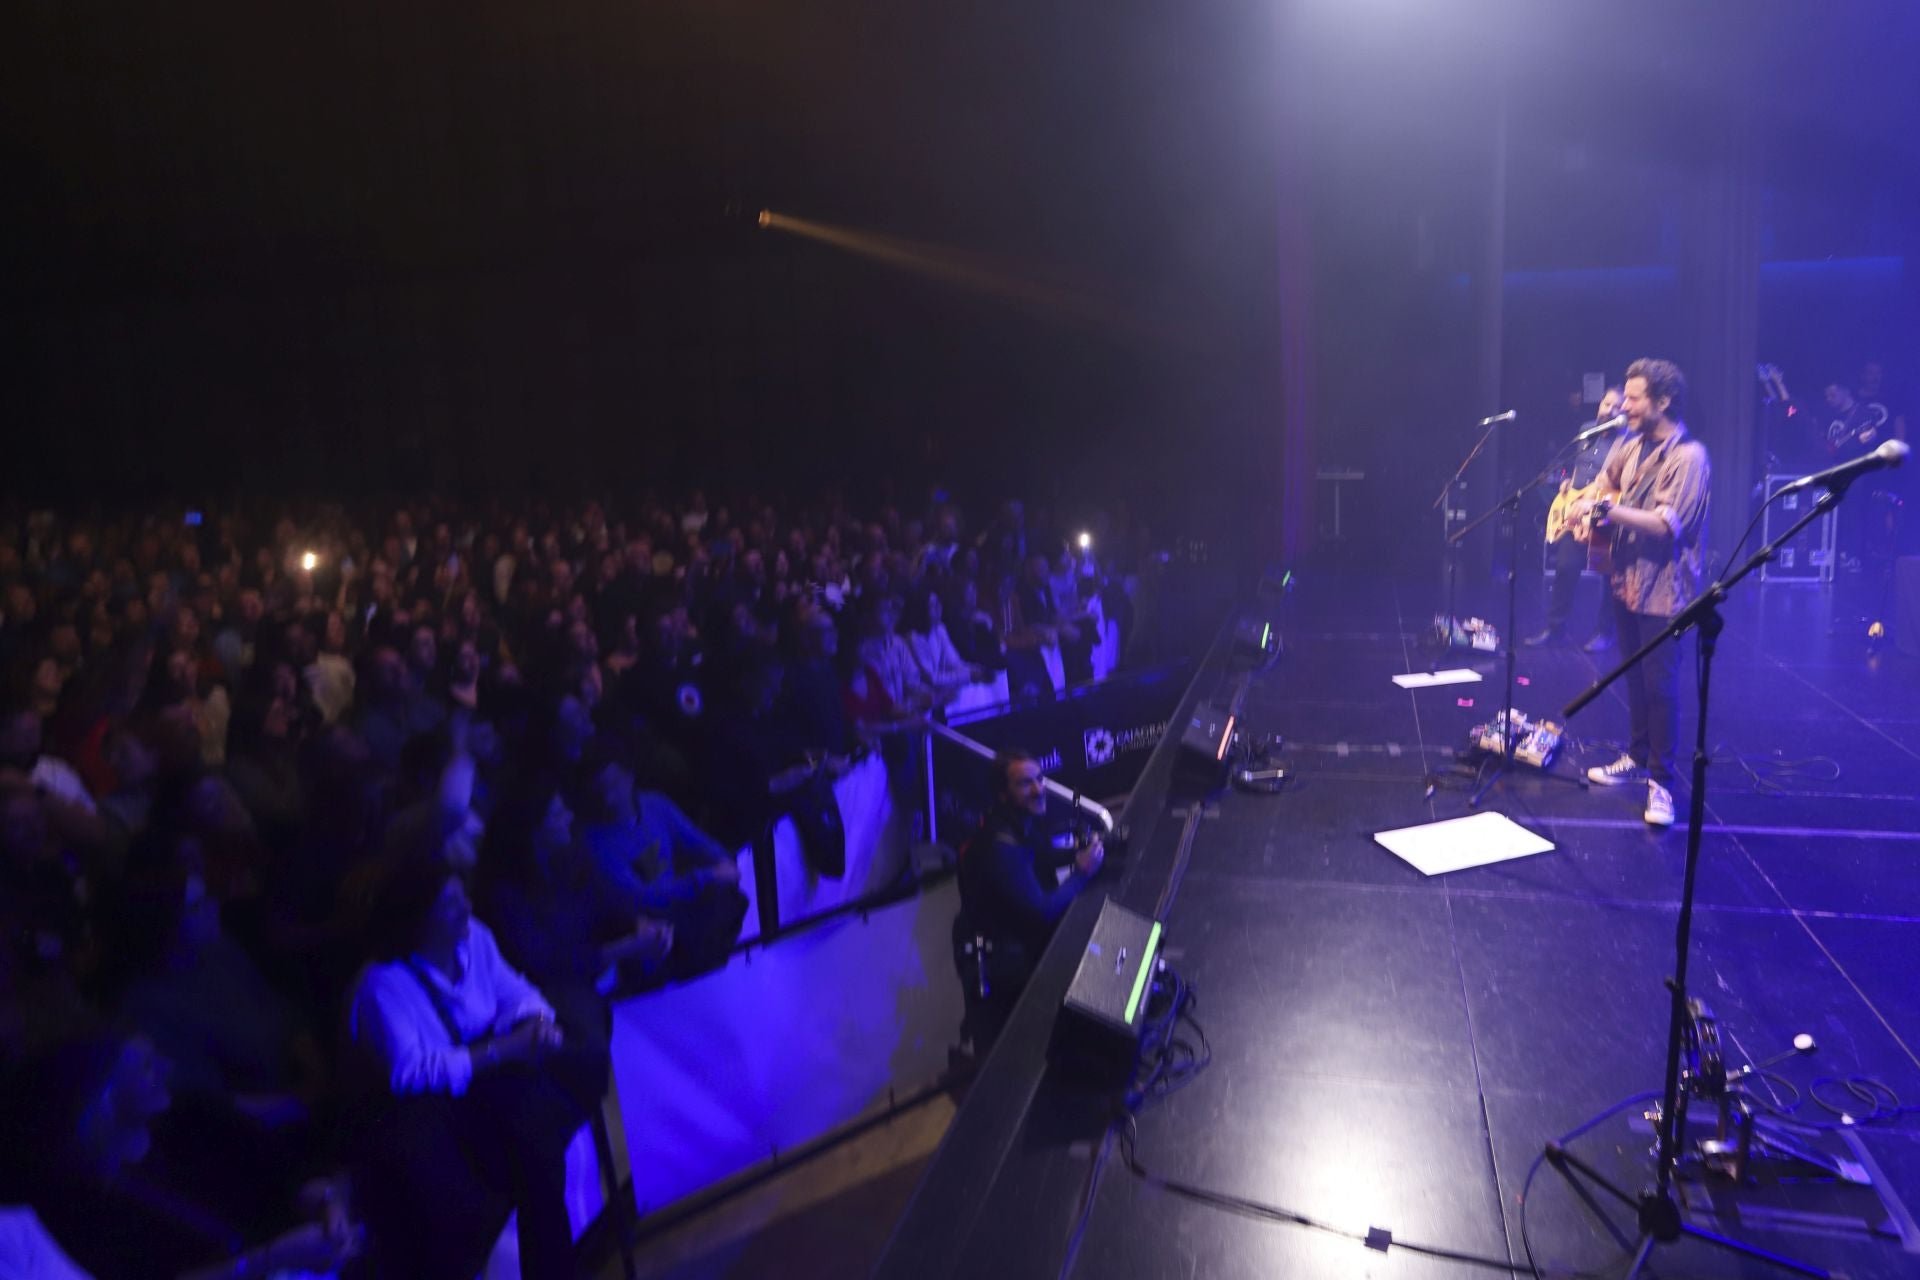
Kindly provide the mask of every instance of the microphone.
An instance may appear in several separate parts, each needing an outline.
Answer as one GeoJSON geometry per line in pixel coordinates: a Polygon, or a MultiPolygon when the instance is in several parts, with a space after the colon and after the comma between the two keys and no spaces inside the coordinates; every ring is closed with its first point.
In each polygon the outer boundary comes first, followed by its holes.
{"type": "Polygon", "coordinates": [[[1478,425],[1482,427],[1488,427],[1515,420],[1518,416],[1517,411],[1509,410],[1502,413],[1482,419],[1478,425]]]}
{"type": "Polygon", "coordinates": [[[1616,414],[1615,416],[1591,425],[1576,436],[1574,443],[1582,443],[1592,438],[1617,429],[1625,425],[1628,419],[1626,414],[1616,414]]]}
{"type": "Polygon", "coordinates": [[[1792,481],[1775,493],[1785,493],[1820,486],[1835,490],[1842,488],[1859,476],[1873,471],[1900,466],[1911,450],[1908,443],[1896,439],[1889,439],[1872,452],[1821,472],[1792,481]]]}

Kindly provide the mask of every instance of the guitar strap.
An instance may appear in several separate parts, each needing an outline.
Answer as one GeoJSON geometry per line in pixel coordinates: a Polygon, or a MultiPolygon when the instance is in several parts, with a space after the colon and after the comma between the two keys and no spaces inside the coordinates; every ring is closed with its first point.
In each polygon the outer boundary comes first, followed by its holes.
{"type": "MultiPolygon", "coordinates": [[[[1623,477],[1623,505],[1640,510],[1645,498],[1649,495],[1660,464],[1674,444],[1682,438],[1683,431],[1677,430],[1655,449],[1650,457],[1644,456],[1636,457],[1627,473],[1623,477]]],[[[1641,453],[1645,454],[1643,441],[1641,453]]]]}

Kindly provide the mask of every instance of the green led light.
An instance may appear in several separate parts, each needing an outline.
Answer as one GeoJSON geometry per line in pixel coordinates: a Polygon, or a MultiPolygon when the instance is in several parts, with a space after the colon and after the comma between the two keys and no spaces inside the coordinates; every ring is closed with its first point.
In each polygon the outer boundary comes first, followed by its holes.
{"type": "Polygon", "coordinates": [[[1148,978],[1153,966],[1154,958],[1161,932],[1161,925],[1156,920],[1151,927],[1149,936],[1125,1011],[1125,1020],[1129,1027],[1133,1024],[1148,978]]]}

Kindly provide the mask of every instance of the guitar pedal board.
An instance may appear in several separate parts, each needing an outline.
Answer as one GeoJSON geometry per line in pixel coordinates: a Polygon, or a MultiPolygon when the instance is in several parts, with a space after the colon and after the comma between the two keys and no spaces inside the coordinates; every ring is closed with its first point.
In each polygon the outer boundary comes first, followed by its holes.
{"type": "MultiPolygon", "coordinates": [[[[1564,734],[1561,726],[1546,720],[1534,721],[1515,709],[1513,716],[1514,761],[1544,770],[1551,767],[1563,742],[1564,734]]],[[[1504,753],[1507,712],[1501,711],[1490,722],[1474,727],[1469,734],[1469,750],[1498,756],[1504,753]]]]}
{"type": "Polygon", "coordinates": [[[1445,615],[1435,615],[1432,635],[1442,648],[1462,648],[1491,653],[1499,651],[1500,641],[1498,631],[1491,623],[1479,618],[1449,618],[1445,615]]]}

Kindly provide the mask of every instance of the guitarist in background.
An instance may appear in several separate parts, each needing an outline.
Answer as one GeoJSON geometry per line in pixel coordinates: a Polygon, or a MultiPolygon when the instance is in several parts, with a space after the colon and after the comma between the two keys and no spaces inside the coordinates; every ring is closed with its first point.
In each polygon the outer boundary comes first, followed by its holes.
{"type": "Polygon", "coordinates": [[[1883,434],[1889,428],[1889,412],[1884,404],[1864,400],[1840,383],[1833,383],[1825,389],[1825,398],[1830,418],[1826,442],[1830,454],[1839,461],[1846,461],[1871,451],[1878,446],[1883,434]]]}
{"type": "MultiPolygon", "coordinates": [[[[1546,629],[1522,642],[1530,648],[1565,642],[1579,579],[1588,562],[1588,546],[1574,537],[1571,525],[1551,544],[1554,569],[1548,597],[1546,629]]],[[[1598,476],[1611,441],[1603,434],[1582,443],[1575,457],[1566,486],[1574,489],[1585,488],[1598,476]]],[[[1603,584],[1593,636],[1584,645],[1586,652],[1597,653],[1610,649],[1614,642],[1614,619],[1610,590],[1603,584]]],[[[1608,387],[1597,409],[1595,423],[1605,422],[1619,413],[1623,395],[1621,387],[1608,387]]]]}
{"type": "MultiPolygon", "coordinates": [[[[1691,437],[1683,421],[1686,381],[1680,369],[1668,360],[1641,359],[1627,369],[1623,405],[1630,432],[1610,450],[1601,472],[1622,495],[1616,503],[1578,503],[1574,517],[1593,517],[1595,540],[1613,536],[1611,588],[1618,640],[1624,652],[1639,650],[1670,618],[1697,598],[1705,581],[1704,538],[1708,516],[1710,467],[1706,448],[1691,437]]],[[[1671,826],[1675,816],[1670,785],[1676,769],[1678,643],[1669,639],[1625,675],[1631,730],[1629,750],[1609,765],[1589,769],[1588,778],[1598,785],[1646,784],[1645,821],[1653,826],[1671,826]]]]}
{"type": "MultiPolygon", "coordinates": [[[[1840,383],[1830,384],[1824,392],[1830,421],[1825,434],[1831,462],[1846,462],[1872,451],[1886,438],[1906,439],[1905,421],[1888,407],[1881,385],[1880,365],[1870,362],[1862,372],[1861,385],[1872,389],[1856,393],[1840,383]]],[[[1893,531],[1888,526],[1890,513],[1898,511],[1898,503],[1888,504],[1891,486],[1874,485],[1855,502],[1842,504],[1838,512],[1838,549],[1843,567],[1857,573],[1870,558],[1885,561],[1892,551],[1893,531]]]]}
{"type": "Polygon", "coordinates": [[[1904,415],[1892,401],[1885,390],[1884,366],[1876,361],[1869,361],[1863,366],[1855,392],[1856,399],[1868,406],[1873,415],[1886,424],[1885,433],[1904,442],[1908,440],[1908,426],[1904,415]]]}
{"type": "MultiPolygon", "coordinates": [[[[1900,552],[1912,533],[1904,517],[1905,505],[1914,499],[1916,483],[1910,470],[1878,475],[1873,502],[1867,503],[1879,542],[1878,552],[1890,558],[1900,552]]],[[[1863,366],[1855,391],[1856,397],[1887,423],[1881,437],[1909,441],[1908,423],[1902,408],[1886,388],[1884,367],[1879,361],[1868,361],[1863,366]]]]}

